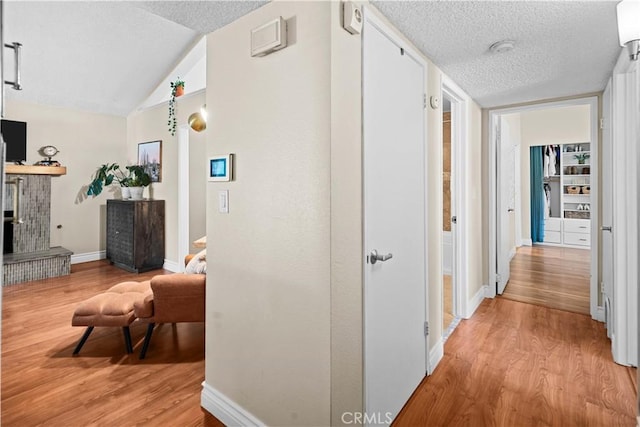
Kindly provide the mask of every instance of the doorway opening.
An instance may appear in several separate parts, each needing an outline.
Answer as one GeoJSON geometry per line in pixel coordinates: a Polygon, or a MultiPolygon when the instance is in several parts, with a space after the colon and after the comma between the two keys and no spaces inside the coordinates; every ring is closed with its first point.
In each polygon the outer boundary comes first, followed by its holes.
{"type": "Polygon", "coordinates": [[[492,292],[514,300],[591,315],[595,319],[603,321],[602,301],[598,299],[598,162],[599,146],[597,126],[598,108],[597,96],[579,99],[490,111],[491,170],[490,201],[492,208],[490,226],[491,247],[490,256],[492,280],[496,285],[492,292]]]}
{"type": "Polygon", "coordinates": [[[443,208],[442,253],[442,270],[443,274],[442,305],[442,338],[444,343],[458,324],[460,319],[457,306],[455,302],[457,294],[457,277],[454,266],[456,265],[453,234],[453,226],[458,221],[453,212],[455,200],[454,193],[455,187],[452,182],[453,163],[452,158],[453,153],[452,140],[452,100],[447,94],[443,92],[442,103],[442,141],[443,177],[442,175],[443,188],[442,192],[443,208]]]}

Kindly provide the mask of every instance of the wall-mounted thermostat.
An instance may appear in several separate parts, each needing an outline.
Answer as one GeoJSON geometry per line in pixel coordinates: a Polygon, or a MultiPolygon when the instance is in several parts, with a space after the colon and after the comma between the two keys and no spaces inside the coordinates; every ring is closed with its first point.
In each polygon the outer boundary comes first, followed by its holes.
{"type": "Polygon", "coordinates": [[[343,3],[343,28],[352,34],[360,34],[362,30],[363,20],[362,12],[353,2],[347,1],[343,3]]]}
{"type": "Polygon", "coordinates": [[[226,154],[228,155],[217,156],[209,158],[208,163],[208,181],[231,181],[233,178],[233,154],[226,154]]]}
{"type": "Polygon", "coordinates": [[[255,29],[251,30],[251,57],[264,56],[275,51],[283,48],[287,46],[287,29],[286,22],[281,16],[255,29]]]}

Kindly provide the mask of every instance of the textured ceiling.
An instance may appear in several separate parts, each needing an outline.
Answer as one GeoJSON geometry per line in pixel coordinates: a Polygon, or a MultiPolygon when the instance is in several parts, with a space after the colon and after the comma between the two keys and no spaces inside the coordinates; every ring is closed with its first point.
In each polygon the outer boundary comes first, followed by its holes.
{"type": "MultiPolygon", "coordinates": [[[[5,1],[5,42],[23,42],[23,92],[7,91],[7,98],[125,116],[135,110],[164,80],[202,35],[214,31],[262,5],[264,1],[122,1],[118,2],[88,1],[63,2],[57,1],[5,1]]],[[[395,1],[371,1],[383,14],[440,68],[484,107],[488,107],[592,92],[602,90],[621,49],[617,44],[615,2],[546,1],[542,2],[520,1],[431,1],[417,2],[395,1]],[[489,54],[488,49],[493,42],[503,39],[513,39],[517,44],[513,51],[496,55],[489,54]]],[[[5,71],[8,81],[13,77],[12,61],[6,61],[5,71]]]]}
{"type": "Polygon", "coordinates": [[[621,50],[618,44],[615,1],[437,1],[415,2],[371,1],[379,10],[426,55],[484,108],[536,100],[602,91],[621,50]],[[515,50],[500,54],[489,54],[489,45],[504,39],[515,40],[515,50]]]}
{"type": "MultiPolygon", "coordinates": [[[[115,115],[126,116],[141,104],[167,76],[200,38],[203,33],[210,32],[238,18],[261,4],[257,2],[184,2],[179,8],[177,2],[55,1],[5,1],[5,42],[17,41],[23,43],[22,62],[22,91],[6,90],[7,98],[115,115]]],[[[10,57],[10,51],[6,51],[5,78],[13,81],[13,61],[10,57]]]]}

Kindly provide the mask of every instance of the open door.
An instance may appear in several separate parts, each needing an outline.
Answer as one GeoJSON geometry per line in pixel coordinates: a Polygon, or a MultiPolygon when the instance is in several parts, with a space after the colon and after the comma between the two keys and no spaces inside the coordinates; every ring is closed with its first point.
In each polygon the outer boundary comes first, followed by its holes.
{"type": "Polygon", "coordinates": [[[515,220],[515,150],[508,138],[510,131],[508,123],[501,115],[498,120],[498,127],[496,131],[497,163],[496,174],[496,195],[497,201],[496,224],[497,229],[496,252],[497,257],[496,293],[502,294],[510,278],[510,263],[513,246],[513,227],[515,220]]]}
{"type": "Polygon", "coordinates": [[[613,198],[614,192],[613,179],[612,130],[611,123],[612,117],[611,112],[612,108],[611,99],[611,82],[609,82],[604,90],[602,101],[602,122],[603,126],[602,133],[602,170],[601,174],[602,180],[602,225],[601,229],[602,247],[602,273],[603,293],[604,319],[607,330],[607,336],[612,339],[614,331],[613,329],[612,304],[614,295],[613,290],[614,277],[613,274],[614,247],[613,220],[613,198]]]}

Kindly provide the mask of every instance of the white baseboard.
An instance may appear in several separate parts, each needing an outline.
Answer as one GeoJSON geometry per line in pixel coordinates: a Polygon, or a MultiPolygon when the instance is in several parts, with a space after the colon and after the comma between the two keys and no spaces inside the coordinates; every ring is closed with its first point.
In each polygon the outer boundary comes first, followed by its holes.
{"type": "Polygon", "coordinates": [[[467,305],[467,312],[463,314],[464,319],[469,319],[474,313],[487,295],[489,291],[489,285],[483,285],[471,299],[467,305]]]}
{"type": "Polygon", "coordinates": [[[489,285],[486,284],[482,286],[482,288],[484,292],[484,298],[493,298],[494,296],[490,289],[489,285]]]}
{"type": "Polygon", "coordinates": [[[106,251],[102,251],[90,252],[89,253],[73,254],[71,256],[70,263],[75,264],[94,261],[100,260],[106,258],[106,251]]]}
{"type": "Polygon", "coordinates": [[[533,244],[532,239],[522,239],[521,246],[533,246],[533,244]]]}
{"type": "Polygon", "coordinates": [[[605,316],[605,311],[604,306],[598,306],[596,309],[595,316],[591,317],[595,320],[603,323],[606,321],[605,316]]]}
{"type": "Polygon", "coordinates": [[[428,374],[431,375],[434,371],[437,366],[442,359],[444,355],[444,343],[441,337],[440,337],[434,346],[429,352],[429,365],[428,374]]]}
{"type": "Polygon", "coordinates": [[[516,254],[516,249],[515,247],[511,249],[509,255],[509,260],[512,260],[513,258],[516,254]]]}
{"type": "Polygon", "coordinates": [[[227,426],[264,426],[265,424],[253,415],[241,407],[236,403],[214,388],[203,381],[203,389],[201,393],[201,406],[210,413],[227,426]]]}
{"type": "Polygon", "coordinates": [[[179,263],[165,259],[164,261],[163,268],[172,272],[177,273],[183,271],[181,270],[181,266],[179,263]]]}

